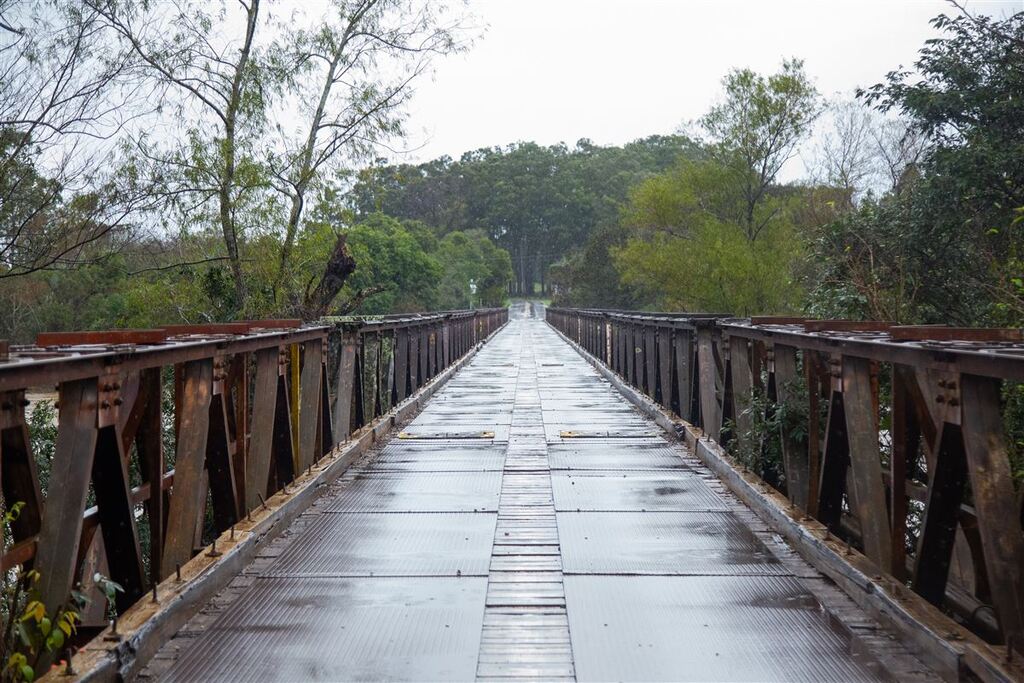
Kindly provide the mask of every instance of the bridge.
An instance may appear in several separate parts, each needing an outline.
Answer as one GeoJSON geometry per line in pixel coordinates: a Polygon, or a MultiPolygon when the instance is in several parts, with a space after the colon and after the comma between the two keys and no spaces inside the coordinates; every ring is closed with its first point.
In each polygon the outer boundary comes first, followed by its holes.
{"type": "Polygon", "coordinates": [[[1021,680],[1022,499],[1013,482],[1014,443],[1003,427],[1017,382],[1024,380],[1021,331],[892,326],[888,323],[558,309],[520,303],[505,309],[333,321],[262,321],[144,330],[41,335],[34,346],[5,348],[0,371],[3,499],[23,503],[1,560],[5,571],[38,571],[33,593],[55,618],[74,588],[91,595],[75,637],[35,660],[49,678],[196,680],[1021,680]],[[59,412],[50,470],[42,478],[27,415],[41,388],[56,388],[59,412]],[[122,587],[110,607],[89,578],[107,575],[122,587]]]}

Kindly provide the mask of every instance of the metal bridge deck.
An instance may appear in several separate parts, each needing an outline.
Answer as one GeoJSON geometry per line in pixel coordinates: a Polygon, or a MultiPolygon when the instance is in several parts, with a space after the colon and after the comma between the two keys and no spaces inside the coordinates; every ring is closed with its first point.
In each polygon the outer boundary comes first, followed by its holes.
{"type": "Polygon", "coordinates": [[[439,392],[398,438],[348,472],[158,654],[143,675],[168,680],[452,680],[491,679],[876,681],[880,674],[872,658],[851,655],[849,639],[822,610],[822,596],[844,599],[764,527],[677,443],[671,444],[542,320],[521,317],[514,320],[439,392]]]}

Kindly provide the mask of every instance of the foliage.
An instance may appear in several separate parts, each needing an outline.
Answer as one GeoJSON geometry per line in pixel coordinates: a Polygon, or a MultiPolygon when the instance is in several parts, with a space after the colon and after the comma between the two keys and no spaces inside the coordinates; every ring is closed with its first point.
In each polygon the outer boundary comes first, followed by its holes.
{"type": "Polygon", "coordinates": [[[780,72],[766,77],[747,69],[732,70],[723,80],[724,100],[710,110],[700,121],[710,138],[709,151],[731,177],[731,185],[738,188],[742,201],[738,218],[749,240],[755,241],[774,216],[771,212],[758,214],[765,197],[783,166],[794,154],[797,144],[807,135],[811,124],[818,114],[818,95],[805,72],[801,60],[791,59],[783,62],[780,72]]]}
{"type": "Polygon", "coordinates": [[[121,585],[115,582],[99,573],[95,573],[93,577],[93,581],[96,586],[104,597],[106,604],[106,614],[108,619],[115,620],[117,616],[116,601],[118,593],[123,593],[124,589],[121,585]]]}
{"type": "Polygon", "coordinates": [[[657,306],[670,310],[693,310],[727,312],[742,315],[793,310],[800,305],[800,289],[794,278],[793,266],[801,257],[801,247],[788,208],[796,199],[779,196],[766,197],[761,202],[774,218],[762,228],[758,240],[751,240],[742,219],[742,198],[740,190],[730,183],[731,172],[714,161],[682,162],[669,172],[652,178],[634,189],[622,219],[633,231],[625,246],[611,249],[614,260],[624,282],[644,292],[657,306]]]}
{"type": "Polygon", "coordinates": [[[352,209],[360,216],[379,211],[403,219],[416,219],[437,227],[442,235],[452,231],[484,230],[497,245],[510,253],[515,276],[513,294],[532,295],[534,283],[540,283],[543,292],[548,288],[547,269],[579,248],[597,225],[613,222],[630,186],[649,175],[670,167],[681,154],[696,154],[696,145],[683,136],[653,136],[618,147],[600,147],[583,138],[572,149],[563,144],[545,147],[530,142],[466,152],[458,161],[445,157],[419,165],[403,165],[372,168],[359,174],[349,196],[352,209]]]}
{"type": "MultiPolygon", "coordinates": [[[[52,613],[47,612],[46,607],[40,600],[35,587],[41,577],[39,571],[20,568],[3,572],[1,581],[3,594],[0,605],[3,621],[3,636],[0,642],[0,662],[4,663],[0,675],[2,681],[34,681],[41,658],[47,653],[62,653],[67,639],[74,633],[80,620],[79,610],[88,602],[83,593],[73,590],[67,602],[52,613]]],[[[16,502],[3,512],[3,547],[8,548],[10,541],[10,526],[18,517],[25,503],[16,502]]]]}
{"type": "Polygon", "coordinates": [[[30,437],[30,450],[35,461],[40,489],[44,496],[48,492],[51,465],[55,451],[57,432],[57,413],[53,400],[42,400],[35,403],[28,417],[28,426],[30,437]]]}
{"type": "Polygon", "coordinates": [[[495,246],[483,231],[448,232],[437,244],[436,253],[442,274],[439,286],[438,306],[442,309],[461,309],[475,306],[484,307],[500,306],[504,303],[507,285],[512,279],[513,274],[511,261],[508,252],[495,246]]]}
{"type": "Polygon", "coordinates": [[[813,260],[817,265],[809,297],[809,313],[822,317],[884,320],[905,323],[931,323],[970,322],[984,306],[984,294],[963,277],[976,268],[975,255],[966,232],[945,230],[941,223],[935,223],[924,209],[923,188],[914,188],[901,196],[891,195],[880,200],[868,196],[855,211],[839,216],[821,227],[812,245],[813,260]]]}
{"type": "Polygon", "coordinates": [[[550,267],[549,276],[560,305],[579,307],[602,307],[627,310],[635,308],[649,300],[638,288],[623,281],[615,267],[611,252],[624,246],[630,234],[629,230],[616,221],[611,221],[598,226],[594,229],[581,249],[572,253],[550,267]]]}
{"type": "Polygon", "coordinates": [[[1024,88],[1024,13],[1018,13],[1001,21],[981,16],[939,16],[931,22],[944,35],[927,43],[920,51],[915,76],[905,70],[894,71],[883,81],[861,94],[884,111],[899,111],[931,144],[899,195],[898,214],[888,224],[913,245],[908,271],[933,275],[929,280],[915,283],[921,290],[907,320],[932,320],[962,324],[1020,324],[1024,319],[1024,299],[1021,226],[1024,219],[1024,170],[1019,163],[1024,153],[1024,102],[1019,95],[1024,88]]]}

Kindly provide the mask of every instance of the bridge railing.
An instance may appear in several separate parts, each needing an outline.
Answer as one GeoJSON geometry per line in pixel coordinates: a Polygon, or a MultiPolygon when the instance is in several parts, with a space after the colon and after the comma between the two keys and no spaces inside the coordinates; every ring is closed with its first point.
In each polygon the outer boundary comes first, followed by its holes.
{"type": "MultiPolygon", "coordinates": [[[[73,587],[98,571],[124,587],[116,602],[122,612],[153,586],[174,573],[213,538],[227,530],[364,426],[396,406],[494,332],[508,319],[506,308],[331,321],[327,324],[303,325],[297,320],[270,320],[219,324],[167,326],[159,329],[40,334],[34,346],[0,346],[0,485],[7,510],[20,503],[20,514],[11,524],[0,561],[4,572],[20,566],[40,572],[36,590],[51,615],[66,604],[73,587]],[[35,405],[52,400],[57,412],[42,423],[32,418],[35,405]],[[52,460],[33,450],[33,445],[52,452],[52,460]],[[52,443],[43,432],[56,433],[52,443]]],[[[83,617],[101,627],[105,619],[102,603],[83,617]]]]}
{"type": "Polygon", "coordinates": [[[788,497],[790,502],[869,558],[877,570],[904,584],[990,640],[1024,648],[1024,537],[1022,519],[1024,496],[1013,478],[1022,468],[1020,444],[1024,415],[1020,382],[1024,381],[1024,336],[1020,329],[968,329],[931,326],[897,326],[882,322],[822,321],[788,318],[737,319],[719,315],[639,313],[549,308],[547,321],[634,387],[717,442],[738,461],[788,497]]]}

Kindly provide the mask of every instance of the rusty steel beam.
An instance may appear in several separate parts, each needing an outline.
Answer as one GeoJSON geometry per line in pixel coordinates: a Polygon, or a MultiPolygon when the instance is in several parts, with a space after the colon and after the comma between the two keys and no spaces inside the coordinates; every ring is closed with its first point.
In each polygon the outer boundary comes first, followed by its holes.
{"type": "Polygon", "coordinates": [[[878,574],[909,582],[922,598],[956,613],[985,637],[993,638],[992,624],[963,612],[964,606],[989,607],[998,618],[1000,644],[1024,654],[1024,563],[1023,496],[1015,493],[999,396],[1005,382],[1024,381],[1024,330],[895,325],[884,321],[812,320],[797,316],[734,317],[551,308],[546,311],[548,323],[576,342],[579,330],[609,324],[612,330],[611,370],[655,400],[661,407],[700,427],[704,436],[720,442],[730,433],[725,449],[750,454],[758,449],[751,441],[751,396],[765,394],[769,417],[781,408],[784,418],[777,433],[759,435],[761,446],[773,439],[782,453],[785,492],[793,506],[826,525],[831,533],[864,552],[878,574]],[[953,574],[953,558],[972,563],[973,586],[960,584],[960,570],[953,574]],[[652,354],[649,340],[670,334],[674,352],[652,354]],[[892,446],[884,454],[880,447],[883,408],[892,420],[886,427],[892,446]],[[916,529],[918,547],[907,551],[907,530],[916,529]],[[926,505],[920,522],[910,500],[926,505]],[[672,392],[663,391],[666,373],[675,380],[672,392]],[[655,393],[651,376],[657,377],[663,390],[655,393]],[[892,406],[880,406],[881,396],[891,396],[892,406]]]}
{"type": "Polygon", "coordinates": [[[443,341],[458,338],[458,331],[474,327],[481,341],[508,320],[505,308],[436,314],[387,316],[303,326],[300,320],[261,320],[193,325],[170,325],[155,329],[40,334],[36,346],[7,347],[0,362],[0,487],[7,502],[26,504],[11,528],[14,542],[0,557],[3,571],[30,564],[43,573],[38,592],[50,612],[62,604],[97,546],[106,550],[99,562],[126,590],[117,599],[121,610],[191,559],[204,540],[209,493],[215,529],[220,532],[234,525],[347,439],[363,424],[363,416],[393,410],[392,392],[401,389],[398,401],[464,356],[472,347],[468,342],[452,349],[443,341]],[[57,385],[58,434],[48,491],[59,495],[41,495],[26,415],[25,389],[57,385]],[[363,365],[356,351],[368,335],[391,344],[401,329],[406,363],[384,362],[371,368],[363,365]],[[151,538],[148,573],[144,572],[137,525],[147,523],[151,538]],[[362,367],[375,372],[372,390],[363,391],[362,367]],[[340,359],[330,342],[342,331],[340,359]],[[145,523],[134,514],[139,504],[145,505],[145,523]],[[172,466],[165,471],[167,447],[173,449],[172,466]],[[91,487],[96,505],[84,507],[91,487]],[[128,481],[137,474],[143,483],[131,488],[128,481]]]}

